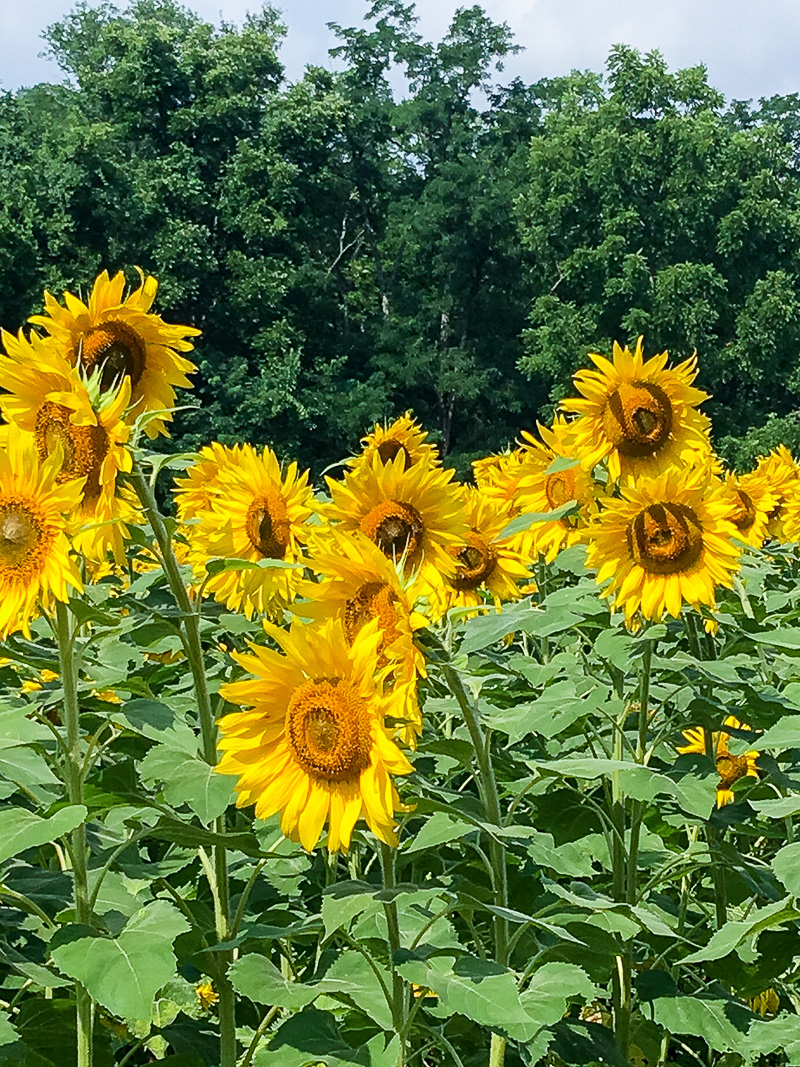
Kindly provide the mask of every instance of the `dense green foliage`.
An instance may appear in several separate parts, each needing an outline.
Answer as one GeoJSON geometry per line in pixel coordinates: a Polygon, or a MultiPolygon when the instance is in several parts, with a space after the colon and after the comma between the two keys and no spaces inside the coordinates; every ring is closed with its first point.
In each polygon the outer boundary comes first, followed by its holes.
{"type": "Polygon", "coordinates": [[[703,386],[715,394],[715,421],[729,455],[744,462],[773,434],[800,443],[793,413],[800,404],[800,228],[797,150],[800,102],[796,96],[727,106],[699,68],[670,74],[660,57],[615,48],[606,75],[580,74],[530,85],[502,81],[502,61],[516,48],[506,27],[492,23],[478,7],[460,9],[441,43],[425,42],[415,30],[413,5],[376,0],[362,29],[338,28],[333,70],[310,66],[295,84],[287,81],[278,55],[283,28],[269,6],[240,26],[212,27],[171,0],[135,0],[125,11],[81,4],[46,36],[68,81],[0,95],[0,322],[10,329],[40,306],[42,288],[87,287],[98,269],[141,266],[159,275],[165,316],[201,326],[199,409],[180,418],[177,435],[189,446],[216,436],[270,442],[320,469],[334,456],[352,450],[367,424],[412,407],[450,452],[464,456],[504,444],[548,409],[588,351],[645,332],[648,352],[667,346],[679,357],[700,352],[703,386]],[[768,410],[782,421],[738,441],[765,422],[768,410]]]}

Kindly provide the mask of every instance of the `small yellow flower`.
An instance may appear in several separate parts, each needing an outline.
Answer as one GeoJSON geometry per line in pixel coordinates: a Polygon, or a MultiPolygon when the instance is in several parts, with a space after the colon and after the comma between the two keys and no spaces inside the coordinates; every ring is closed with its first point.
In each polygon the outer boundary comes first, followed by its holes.
{"type": "Polygon", "coordinates": [[[749,1005],[752,1010],[762,1016],[777,1014],[780,1006],[779,996],[773,987],[769,987],[753,997],[749,999],[749,1005]]]}
{"type": "MultiPolygon", "coordinates": [[[[730,752],[728,743],[730,734],[724,728],[729,727],[734,730],[749,731],[750,727],[733,716],[727,716],[724,721],[721,730],[712,734],[712,747],[716,754],[715,759],[716,770],[720,777],[716,791],[717,808],[733,802],[734,798],[732,787],[736,781],[745,776],[758,777],[757,759],[759,754],[757,750],[751,750],[739,755],[734,755],[730,752]]],[[[695,753],[702,755],[706,754],[706,730],[700,726],[682,731],[689,744],[675,748],[679,754],[695,753]]]]}
{"type": "Polygon", "coordinates": [[[213,984],[209,978],[195,985],[195,992],[200,1005],[203,1011],[209,1011],[219,1001],[219,996],[214,989],[213,984]]]}

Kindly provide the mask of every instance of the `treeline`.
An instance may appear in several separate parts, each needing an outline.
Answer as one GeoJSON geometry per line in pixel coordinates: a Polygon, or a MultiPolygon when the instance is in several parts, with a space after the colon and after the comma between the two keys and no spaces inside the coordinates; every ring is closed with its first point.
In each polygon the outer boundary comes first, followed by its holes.
{"type": "Polygon", "coordinates": [[[507,27],[493,23],[478,6],[459,10],[442,42],[425,42],[415,30],[414,4],[376,0],[362,29],[336,27],[335,70],[312,67],[290,84],[280,63],[281,17],[269,6],[240,26],[213,27],[171,0],[138,0],[124,10],[80,4],[45,36],[68,81],[0,94],[0,323],[12,331],[40,305],[42,291],[86,287],[99,269],[140,266],[160,277],[164,318],[199,325],[197,408],[183,411],[176,422],[175,446],[192,447],[213,437],[268,442],[320,470],[334,457],[352,451],[366,426],[411,407],[457,463],[501,447],[550,411],[588,351],[645,334],[647,354],[668,347],[677,360],[697,350],[721,449],[740,464],[779,439],[800,446],[800,96],[727,104],[699,68],[670,73],[660,56],[615,47],[605,74],[579,73],[530,85],[502,78],[503,61],[517,48],[507,27]]]}

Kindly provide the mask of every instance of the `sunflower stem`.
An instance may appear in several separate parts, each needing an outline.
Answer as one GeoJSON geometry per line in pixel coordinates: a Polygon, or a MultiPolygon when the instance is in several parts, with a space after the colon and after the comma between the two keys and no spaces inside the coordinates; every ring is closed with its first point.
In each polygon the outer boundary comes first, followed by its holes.
{"type": "MultiPolygon", "coordinates": [[[[190,600],[167,526],[159,510],[152,487],[144,475],[138,463],[134,462],[130,478],[150,524],[159,547],[164,571],[173,596],[181,614],[181,638],[192,676],[199,716],[203,759],[213,767],[217,762],[217,730],[211,705],[201,640],[199,606],[196,611],[190,600]]],[[[218,984],[220,1033],[220,1067],[235,1067],[237,1057],[235,1026],[235,994],[227,972],[233,962],[232,949],[221,953],[218,984]]],[[[218,903],[216,929],[218,944],[230,937],[230,898],[226,847],[216,844],[213,849],[213,863],[218,903]]],[[[217,835],[226,833],[225,815],[221,814],[212,824],[217,835]]]]}
{"type": "MultiPolygon", "coordinates": [[[[625,844],[626,820],[626,800],[620,772],[616,769],[611,776],[611,819],[616,831],[612,836],[611,852],[614,900],[626,901],[628,884],[627,871],[628,859],[625,844]]],[[[630,958],[627,952],[616,955],[616,966],[612,980],[612,1007],[614,1036],[623,1057],[627,1059],[630,1019],[631,977],[630,958]]],[[[627,717],[627,707],[625,705],[616,723],[613,738],[613,759],[620,762],[624,757],[624,730],[627,717]]]]}
{"type": "Polygon", "coordinates": [[[384,902],[384,910],[387,922],[392,982],[392,1013],[395,1029],[400,1041],[400,1045],[396,1067],[406,1067],[407,1019],[407,996],[406,983],[397,970],[396,956],[401,946],[399,920],[397,905],[393,892],[396,887],[395,866],[395,849],[381,841],[380,846],[380,858],[383,887],[387,894],[391,894],[391,899],[384,902]]]}
{"type": "MultiPolygon", "coordinates": [[[[56,601],[56,629],[60,670],[64,695],[63,700],[64,720],[67,736],[67,748],[64,766],[68,799],[71,804],[82,805],[84,797],[83,763],[81,754],[80,713],[78,694],[78,671],[73,627],[68,606],[64,602],[56,601]]],[[[91,913],[88,879],[88,854],[86,834],[86,824],[84,820],[70,834],[70,853],[72,859],[76,922],[81,925],[89,925],[91,913]]],[[[77,1048],[77,1067],[93,1067],[93,1007],[90,995],[81,983],[76,982],[77,1048]]]]}
{"type": "MultiPolygon", "coordinates": [[[[727,894],[725,874],[720,862],[720,848],[721,838],[719,832],[709,819],[705,828],[705,834],[710,856],[712,880],[714,892],[716,927],[720,930],[727,920],[727,894]]],[[[713,735],[708,729],[704,729],[705,748],[707,757],[715,764],[716,760],[713,735]]]]}
{"type": "MultiPolygon", "coordinates": [[[[450,663],[442,663],[442,670],[450,690],[455,697],[463,714],[472,742],[480,772],[476,779],[489,823],[498,828],[502,826],[498,787],[492,761],[490,744],[481,727],[477,708],[468,694],[458,671],[450,663]]],[[[494,877],[495,905],[499,908],[508,909],[508,889],[505,845],[492,833],[489,838],[489,854],[494,877]]],[[[496,963],[507,968],[509,957],[508,920],[501,915],[495,915],[493,921],[496,963]]],[[[489,1067],[504,1067],[506,1041],[502,1036],[492,1033],[489,1067]]]]}

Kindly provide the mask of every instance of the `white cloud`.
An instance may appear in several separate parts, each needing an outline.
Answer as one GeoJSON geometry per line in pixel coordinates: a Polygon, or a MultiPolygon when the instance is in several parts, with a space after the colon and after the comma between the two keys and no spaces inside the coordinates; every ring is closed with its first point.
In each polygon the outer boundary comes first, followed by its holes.
{"type": "MultiPolygon", "coordinates": [[[[800,4],[793,0],[665,0],[484,0],[484,8],[496,21],[507,21],[525,51],[507,62],[505,74],[529,80],[566,73],[572,68],[601,70],[612,44],[627,43],[646,51],[658,47],[672,68],[703,63],[708,67],[711,82],[729,96],[745,98],[800,91],[800,76],[795,58],[800,47],[800,4]]],[[[58,77],[56,66],[36,57],[44,46],[39,36],[44,28],[70,11],[73,5],[67,0],[0,0],[0,82],[6,89],[58,77]]],[[[291,77],[299,77],[306,63],[326,64],[331,38],[325,22],[337,21],[347,25],[359,24],[368,4],[362,0],[278,0],[290,32],[281,54],[291,77]]],[[[207,19],[240,21],[248,10],[259,10],[259,0],[189,0],[189,5],[207,19]]],[[[419,1],[420,29],[427,37],[440,38],[457,6],[456,0],[419,1]]]]}

